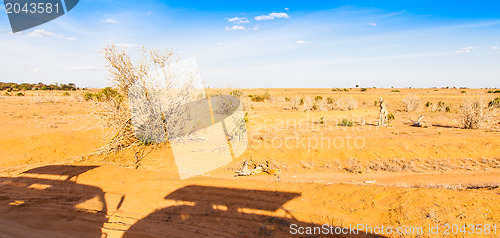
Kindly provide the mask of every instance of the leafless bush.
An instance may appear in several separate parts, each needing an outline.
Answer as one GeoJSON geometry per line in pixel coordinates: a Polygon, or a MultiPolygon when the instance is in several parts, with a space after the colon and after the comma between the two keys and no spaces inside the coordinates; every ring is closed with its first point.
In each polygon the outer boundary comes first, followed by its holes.
{"type": "Polygon", "coordinates": [[[344,170],[350,173],[363,173],[363,167],[357,159],[352,158],[343,165],[343,170],[344,170]]]}
{"type": "Polygon", "coordinates": [[[419,97],[413,94],[409,93],[406,98],[405,98],[402,100],[405,106],[405,110],[408,112],[415,111],[419,109],[421,102],[419,97]]]}
{"type": "Polygon", "coordinates": [[[212,107],[215,108],[215,113],[220,114],[229,115],[233,113],[239,106],[240,101],[230,97],[220,96],[212,103],[217,104],[212,107]]]}
{"type": "Polygon", "coordinates": [[[330,99],[332,100],[327,99],[326,103],[329,105],[329,109],[332,110],[339,110],[343,111],[348,110],[354,110],[358,108],[358,101],[351,97],[340,97],[342,98],[334,99],[330,99]]]}
{"type": "Polygon", "coordinates": [[[388,161],[383,161],[379,159],[379,160],[370,161],[368,168],[369,168],[374,171],[380,171],[378,170],[384,171],[395,172],[408,171],[414,169],[414,166],[413,161],[403,160],[392,159],[388,161]]]}
{"type": "Polygon", "coordinates": [[[38,94],[38,95],[33,97],[33,101],[36,103],[58,103],[58,99],[57,101],[54,96],[50,95],[48,95],[38,94]]]}
{"type": "Polygon", "coordinates": [[[269,102],[272,103],[278,102],[277,101],[277,100],[276,96],[272,95],[270,95],[269,98],[269,102]]]}
{"type": "Polygon", "coordinates": [[[500,184],[496,183],[471,183],[467,184],[438,184],[420,185],[416,185],[412,187],[421,188],[433,188],[444,189],[455,190],[476,189],[482,189],[493,190],[498,188],[500,184]]]}
{"type": "Polygon", "coordinates": [[[482,95],[478,95],[474,97],[468,97],[463,100],[460,110],[460,123],[464,129],[473,129],[484,128],[488,126],[491,120],[497,114],[494,108],[488,106],[487,100],[482,95]]]}
{"type": "Polygon", "coordinates": [[[277,102],[285,102],[286,101],[284,97],[281,97],[277,96],[279,97],[274,97],[274,101],[277,102]]]}
{"type": "Polygon", "coordinates": [[[289,99],[287,103],[288,103],[288,106],[290,110],[298,110],[299,107],[301,102],[301,98],[299,96],[295,96],[295,97],[289,99]]]}
{"type": "Polygon", "coordinates": [[[313,98],[309,97],[305,97],[303,101],[303,107],[305,112],[310,111],[324,111],[328,109],[326,103],[323,101],[314,100],[313,98]]]}
{"type": "Polygon", "coordinates": [[[353,99],[355,98],[350,97],[346,97],[344,100],[345,108],[346,106],[347,110],[354,110],[358,108],[358,104],[357,100],[353,99]]]}
{"type": "Polygon", "coordinates": [[[175,70],[169,69],[175,61],[172,52],[168,50],[164,51],[141,49],[139,60],[132,60],[130,53],[111,45],[103,49],[102,53],[108,64],[107,67],[118,93],[103,102],[101,114],[107,124],[111,125],[113,136],[110,142],[98,152],[105,153],[122,150],[139,143],[149,145],[153,143],[163,142],[172,132],[184,130],[178,126],[183,126],[182,117],[183,110],[182,105],[201,95],[195,95],[193,90],[195,83],[196,75],[176,75],[175,70]],[[175,80],[181,76],[182,80],[175,80]]]}

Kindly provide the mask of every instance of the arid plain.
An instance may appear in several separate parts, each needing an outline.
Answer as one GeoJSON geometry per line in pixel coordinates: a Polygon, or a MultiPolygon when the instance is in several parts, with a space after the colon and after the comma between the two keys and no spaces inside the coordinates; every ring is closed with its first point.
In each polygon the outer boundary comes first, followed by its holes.
{"type": "MultiPolygon", "coordinates": [[[[249,144],[247,151],[224,167],[186,180],[179,180],[175,163],[167,144],[146,156],[137,167],[133,160],[135,151],[125,151],[110,155],[91,155],[112,138],[99,115],[100,102],[83,100],[83,91],[72,91],[69,96],[60,91],[43,92],[29,91],[20,96],[0,96],[0,229],[8,237],[204,237],[208,236],[231,237],[289,237],[291,224],[306,227],[326,224],[336,227],[422,227],[424,234],[391,234],[365,235],[362,228],[358,235],[349,234],[338,237],[443,237],[448,223],[462,229],[463,225],[476,224],[474,234],[449,229],[447,237],[500,237],[500,116],[493,117],[487,128],[463,129],[459,123],[461,102],[466,98],[481,94],[489,101],[498,96],[485,89],[395,89],[353,88],[344,90],[320,89],[240,89],[243,94],[249,144]],[[309,103],[346,99],[355,101],[356,107],[330,110],[304,110],[304,104],[295,109],[290,108],[290,101],[297,97],[311,99],[309,103]],[[244,160],[254,164],[265,163],[281,172],[274,174],[261,173],[253,176],[234,176],[244,160]],[[378,127],[379,107],[377,103],[381,97],[386,101],[388,112],[394,116],[387,126],[378,127]],[[414,110],[407,111],[403,101],[410,93],[418,97],[419,106],[414,110]],[[429,127],[416,127],[411,124],[421,116],[429,127]],[[427,234],[428,228],[440,226],[439,235],[427,234]],[[249,100],[265,93],[272,97],[268,100],[249,100]],[[484,234],[487,226],[490,234],[484,234]],[[483,234],[478,235],[478,226],[483,234]]],[[[209,89],[210,95],[227,89],[209,89]]]]}

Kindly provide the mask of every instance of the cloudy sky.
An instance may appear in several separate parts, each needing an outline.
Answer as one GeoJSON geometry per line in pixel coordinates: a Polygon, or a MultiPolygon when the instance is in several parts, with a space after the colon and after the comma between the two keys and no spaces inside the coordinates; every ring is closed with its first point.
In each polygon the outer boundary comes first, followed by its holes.
{"type": "Polygon", "coordinates": [[[435,86],[480,87],[500,87],[500,1],[437,1],[433,0],[379,1],[302,1],[173,1],[83,0],[70,12],[51,22],[13,35],[4,8],[0,7],[0,81],[7,82],[75,83],[79,86],[101,87],[109,84],[104,60],[98,52],[110,42],[134,52],[140,47],[171,48],[179,58],[196,58],[203,79],[212,87],[352,87],[357,84],[366,87],[431,87],[435,86]]]}

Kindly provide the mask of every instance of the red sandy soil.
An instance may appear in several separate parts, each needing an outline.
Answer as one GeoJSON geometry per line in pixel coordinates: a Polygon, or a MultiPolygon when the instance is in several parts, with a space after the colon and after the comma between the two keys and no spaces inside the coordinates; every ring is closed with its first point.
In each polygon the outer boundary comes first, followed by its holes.
{"type": "MultiPolygon", "coordinates": [[[[95,112],[100,107],[93,102],[81,100],[79,91],[68,97],[62,96],[62,92],[39,93],[27,92],[25,97],[0,97],[0,227],[0,237],[279,237],[290,237],[290,225],[347,227],[362,224],[373,227],[423,227],[424,234],[397,235],[393,234],[365,235],[344,235],[340,237],[442,237],[446,224],[480,224],[481,229],[497,225],[497,233],[474,235],[453,232],[445,237],[500,237],[500,133],[495,125],[489,129],[467,130],[459,128],[457,109],[463,96],[458,90],[402,89],[400,93],[392,93],[390,89],[370,89],[366,92],[333,92],[327,89],[269,89],[269,93],[278,97],[301,95],[330,97],[353,96],[359,103],[359,108],[351,111],[304,112],[286,110],[286,102],[253,102],[248,106],[250,147],[242,156],[223,168],[185,180],[179,180],[175,165],[167,147],[146,157],[139,168],[135,169],[129,153],[125,152],[110,156],[86,156],[105,144],[109,137],[107,129],[95,112]],[[290,147],[276,146],[277,138],[345,138],[345,134],[365,139],[363,148],[290,147]],[[378,128],[370,125],[348,128],[334,126],[342,118],[365,119],[369,124],[376,120],[378,111],[372,103],[380,97],[384,97],[396,119],[387,127],[378,128]],[[452,106],[452,113],[432,112],[424,107],[416,112],[403,112],[401,100],[409,92],[416,94],[424,101],[444,101],[452,106]],[[283,172],[277,176],[264,174],[248,177],[234,177],[234,172],[244,160],[269,161],[283,172]],[[415,119],[425,114],[426,122],[435,125],[429,129],[409,126],[407,117],[415,119]],[[440,226],[440,235],[427,234],[428,228],[440,226]],[[302,121],[296,124],[281,123],[278,119],[302,121]],[[316,124],[320,117],[324,117],[325,124],[316,124]]],[[[263,94],[265,89],[244,90],[245,94],[263,94]]],[[[467,90],[470,95],[485,90],[467,90]]]]}

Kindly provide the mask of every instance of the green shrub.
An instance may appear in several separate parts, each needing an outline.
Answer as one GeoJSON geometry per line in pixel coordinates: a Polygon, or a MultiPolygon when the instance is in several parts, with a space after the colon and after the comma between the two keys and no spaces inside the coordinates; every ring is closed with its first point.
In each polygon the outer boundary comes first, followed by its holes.
{"type": "Polygon", "coordinates": [[[363,92],[367,91],[367,88],[361,88],[362,93],[363,92]]]}
{"type": "Polygon", "coordinates": [[[395,116],[391,113],[389,113],[387,117],[387,119],[389,122],[395,119],[395,116]]]}
{"type": "Polygon", "coordinates": [[[432,103],[428,101],[425,105],[427,107],[431,106],[432,104],[432,103]]]}
{"type": "Polygon", "coordinates": [[[256,102],[263,102],[264,100],[264,98],[260,96],[253,96],[255,97],[251,97],[251,101],[256,102]]]}
{"type": "Polygon", "coordinates": [[[315,101],[319,101],[323,100],[323,97],[321,96],[316,96],[315,99],[315,101]]]}
{"type": "Polygon", "coordinates": [[[330,97],[326,98],[326,103],[329,104],[333,104],[334,103],[334,99],[332,98],[328,98],[330,97]]]}
{"type": "Polygon", "coordinates": [[[248,123],[249,120],[248,113],[247,111],[244,116],[244,119],[245,123],[248,123]]]}
{"type": "Polygon", "coordinates": [[[95,94],[95,98],[100,101],[108,101],[112,99],[120,99],[122,96],[115,90],[110,87],[106,87],[99,92],[95,94]]]}
{"type": "Polygon", "coordinates": [[[496,90],[494,91],[488,91],[488,93],[500,93],[500,90],[496,90]]]}
{"type": "Polygon", "coordinates": [[[301,99],[300,97],[299,104],[300,106],[304,105],[305,101],[305,99],[303,96],[301,99]]]}
{"type": "Polygon", "coordinates": [[[489,102],[488,106],[491,107],[496,107],[494,106],[499,107],[500,107],[500,96],[499,98],[495,98],[495,99],[489,102]]]}
{"type": "Polygon", "coordinates": [[[94,96],[92,93],[88,92],[86,92],[83,96],[84,100],[87,101],[92,100],[94,96]]]}
{"type": "Polygon", "coordinates": [[[15,95],[17,96],[26,96],[22,93],[20,92],[15,95]]]}
{"type": "Polygon", "coordinates": [[[239,90],[234,90],[230,92],[230,95],[235,96],[233,97],[239,98],[243,97],[243,92],[239,90]]]}
{"type": "Polygon", "coordinates": [[[341,122],[340,122],[336,125],[340,126],[344,126],[351,127],[355,124],[354,123],[352,120],[346,119],[342,119],[341,122]]]}
{"type": "Polygon", "coordinates": [[[270,100],[271,99],[271,95],[267,92],[265,92],[262,96],[264,100],[270,100]]]}
{"type": "Polygon", "coordinates": [[[251,99],[251,101],[256,102],[262,102],[268,100],[268,102],[271,98],[271,95],[267,92],[263,93],[265,94],[259,96],[255,95],[249,95],[249,96],[251,99]]]}
{"type": "Polygon", "coordinates": [[[400,90],[393,90],[390,92],[400,92],[400,90]]]}
{"type": "Polygon", "coordinates": [[[465,91],[461,91],[461,93],[468,93],[465,91]]]}
{"type": "Polygon", "coordinates": [[[63,96],[70,96],[71,94],[69,92],[65,91],[63,94],[63,96]]]}
{"type": "Polygon", "coordinates": [[[325,122],[324,117],[322,117],[316,122],[319,124],[325,124],[325,122]]]}

